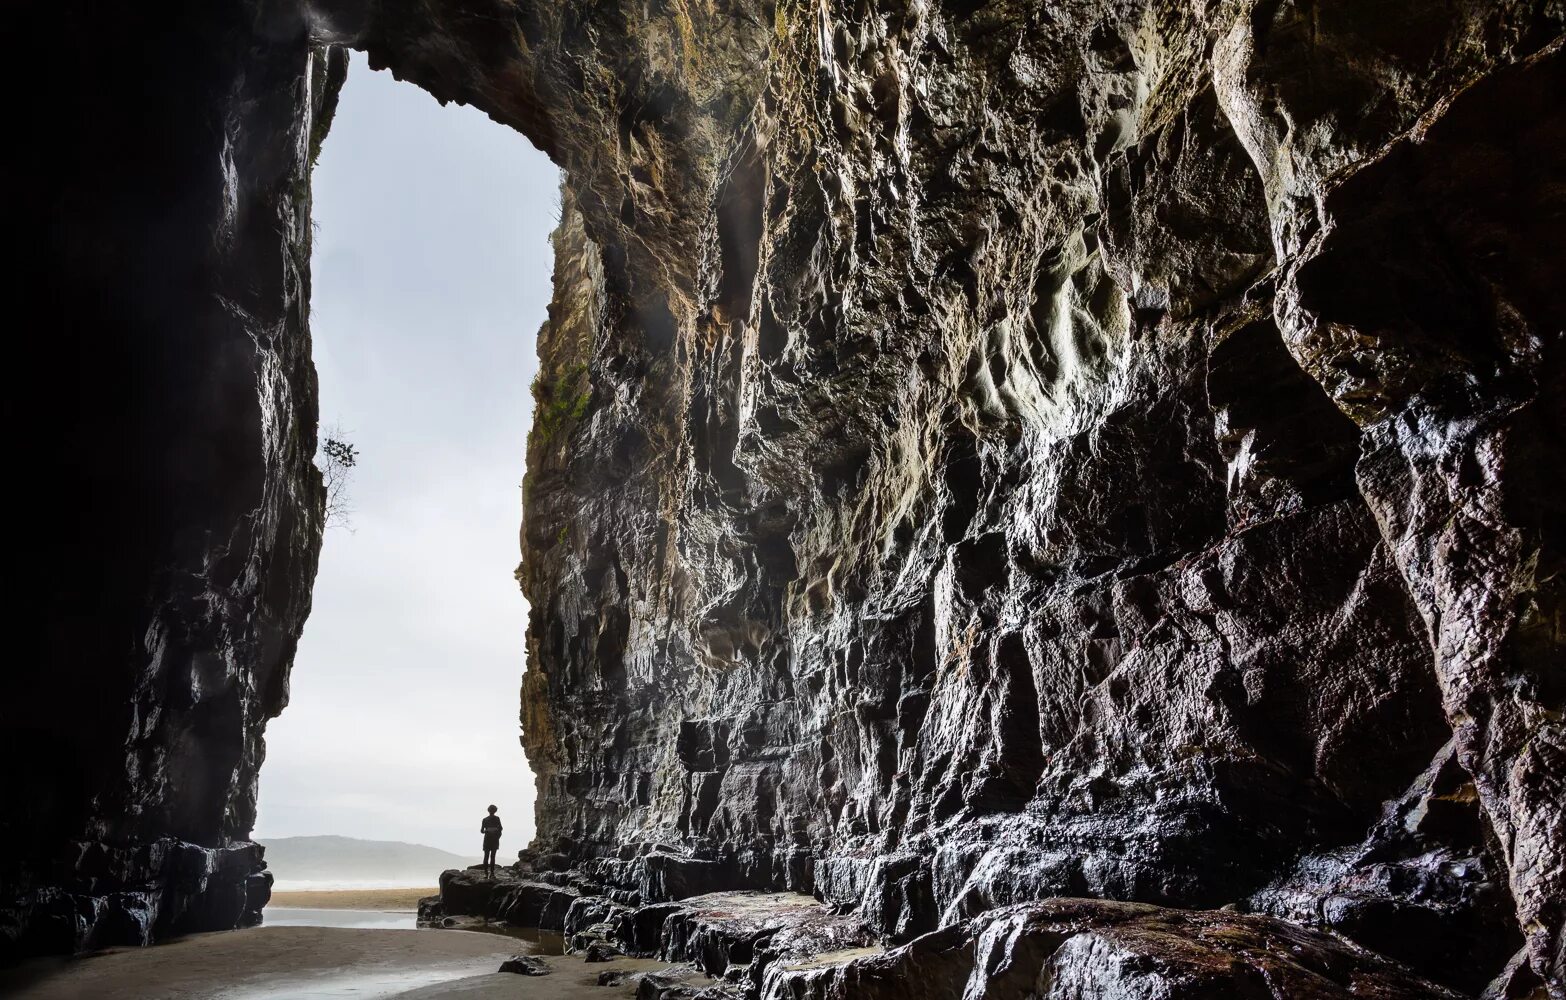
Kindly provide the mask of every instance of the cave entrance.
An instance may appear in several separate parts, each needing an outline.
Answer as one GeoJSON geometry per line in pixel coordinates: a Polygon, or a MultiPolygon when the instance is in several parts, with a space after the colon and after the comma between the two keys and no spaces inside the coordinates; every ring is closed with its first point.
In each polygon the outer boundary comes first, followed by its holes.
{"type": "Polygon", "coordinates": [[[424,845],[479,861],[479,822],[488,803],[498,804],[506,824],[501,861],[531,840],[533,781],[518,742],[518,698],[525,648],[526,606],[515,579],[535,343],[551,295],[552,231],[558,219],[559,170],[521,135],[469,107],[440,106],[428,93],[371,68],[356,52],[314,174],[312,336],[319,379],[322,435],[347,438],[359,454],[348,488],[349,509],[326,533],[310,618],[298,650],[288,711],[269,725],[255,840],[267,845],[279,892],[335,883],[434,885],[441,863],[400,870],[375,861],[390,849],[350,849],[333,873],[331,844],[292,841],[280,850],[281,838],[336,836],[424,845]]]}

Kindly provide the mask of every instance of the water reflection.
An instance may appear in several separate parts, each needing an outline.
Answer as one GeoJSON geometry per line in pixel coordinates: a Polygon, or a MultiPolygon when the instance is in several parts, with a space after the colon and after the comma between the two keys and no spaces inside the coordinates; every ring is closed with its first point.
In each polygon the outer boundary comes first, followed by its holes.
{"type": "MultiPolygon", "coordinates": [[[[331,908],[280,907],[273,905],[264,910],[263,926],[271,927],[290,926],[387,929],[417,929],[417,915],[412,911],[383,911],[331,908]]],[[[445,928],[426,928],[432,930],[468,931],[500,935],[525,943],[529,946],[520,950],[528,954],[555,956],[564,954],[564,938],[560,932],[532,927],[515,927],[500,921],[488,921],[475,917],[461,917],[453,920],[445,928]]]]}
{"type": "Polygon", "coordinates": [[[300,908],[269,906],[263,912],[263,925],[268,927],[291,926],[390,929],[416,929],[416,914],[412,911],[386,911],[316,908],[300,908]]]}
{"type": "Polygon", "coordinates": [[[463,923],[455,929],[502,935],[528,943],[531,947],[525,949],[525,953],[548,956],[559,956],[565,953],[563,935],[558,932],[531,927],[516,927],[500,922],[481,923],[476,921],[463,923]]]}

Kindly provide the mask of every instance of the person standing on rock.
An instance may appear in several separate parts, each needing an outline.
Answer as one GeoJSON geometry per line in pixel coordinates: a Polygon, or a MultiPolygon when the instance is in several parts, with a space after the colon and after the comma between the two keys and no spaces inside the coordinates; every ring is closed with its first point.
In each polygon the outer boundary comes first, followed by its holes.
{"type": "Polygon", "coordinates": [[[495,805],[489,805],[488,814],[482,821],[480,829],[483,836],[483,849],[484,853],[483,864],[486,870],[486,877],[493,879],[496,865],[496,857],[503,828],[495,805]]]}

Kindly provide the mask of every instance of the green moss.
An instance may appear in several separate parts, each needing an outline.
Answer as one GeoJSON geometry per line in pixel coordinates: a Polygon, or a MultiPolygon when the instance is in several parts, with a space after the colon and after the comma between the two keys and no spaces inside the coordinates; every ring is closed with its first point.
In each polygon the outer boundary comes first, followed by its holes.
{"type": "MultiPolygon", "coordinates": [[[[542,372],[532,380],[531,390],[535,403],[533,421],[528,440],[529,448],[546,445],[559,434],[566,433],[586,415],[592,397],[592,389],[587,366],[583,364],[573,364],[566,367],[554,379],[546,378],[542,372]]],[[[535,484],[535,471],[531,463],[523,478],[522,487],[524,505],[532,505],[535,484]]],[[[562,534],[558,541],[564,542],[567,529],[562,529],[562,534]]]]}
{"type": "Polygon", "coordinates": [[[531,389],[535,404],[532,434],[542,435],[542,440],[546,441],[573,425],[585,415],[591,399],[591,388],[586,364],[569,365],[555,380],[545,380],[541,374],[534,381],[531,389]]]}

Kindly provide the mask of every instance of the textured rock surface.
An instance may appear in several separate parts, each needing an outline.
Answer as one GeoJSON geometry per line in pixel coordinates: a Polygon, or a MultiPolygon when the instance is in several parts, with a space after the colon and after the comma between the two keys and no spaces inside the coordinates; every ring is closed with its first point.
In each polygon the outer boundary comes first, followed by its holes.
{"type": "Polygon", "coordinates": [[[503,962],[498,971],[529,976],[542,976],[551,974],[552,970],[542,958],[530,955],[517,955],[503,962]]]}
{"type": "Polygon", "coordinates": [[[764,994],[770,1000],[891,1000],[919,997],[1037,997],[1047,1000],[1110,996],[1119,1000],[1225,1000],[1240,997],[1275,1000],[1364,997],[1434,1000],[1459,996],[1432,983],[1417,980],[1393,964],[1333,938],[1269,918],[1166,910],[1146,905],[1067,899],[1040,906],[1016,906],[991,912],[967,924],[926,935],[892,952],[809,969],[779,970],[769,976],[764,994]]]}
{"type": "MultiPolygon", "coordinates": [[[[521,582],[533,609],[521,721],[539,787],[537,859],[486,906],[588,935],[605,923],[633,945],[693,896],[749,888],[818,894],[909,951],[798,971],[829,991],[842,969],[948,969],[969,991],[996,912],[1053,921],[1065,895],[1274,916],[1098,907],[1069,918],[1069,937],[1030,952],[1066,992],[1425,996],[1410,974],[1274,918],[1326,927],[1468,994],[1500,975],[1510,996],[1548,982],[1566,996],[1566,749],[1560,469],[1566,464],[1563,219],[1566,133],[1560,0],[1232,0],[1030,3],[683,0],[641,5],[482,0],[338,2],[314,8],[314,41],[351,44],[443,99],[467,101],[531,137],[565,169],[564,206],[528,462],[521,582]]],[[[301,555],[281,577],[219,573],[238,511],[299,512],[312,484],[296,449],[270,465],[180,467],[197,487],[254,490],[165,514],[196,548],[140,553],[115,567],[184,567],[178,586],[248,581],[199,622],[227,644],[222,678],[283,661],[307,596],[308,524],[238,546],[267,564],[283,538],[301,555]]],[[[308,407],[299,321],[284,340],[245,339],[232,403],[286,421],[308,407]],[[276,379],[256,382],[250,360],[271,349],[276,379]]],[[[244,829],[250,754],[179,802],[233,817],[188,839],[217,844],[244,829]]],[[[233,700],[242,717],[211,725],[244,746],[277,699],[278,668],[233,700]]],[[[280,141],[310,119],[297,86],[279,119],[235,105],[240,133],[280,141]]],[[[234,59],[284,60],[303,81],[310,40],[282,31],[234,59]]],[[[93,724],[94,753],[91,773],[116,775],[126,726],[93,724]]],[[[132,634],[192,638],[163,622],[163,599],[127,605],[132,634]]],[[[173,695],[161,697],[148,753],[184,747],[173,695]]],[[[153,454],[171,425],[148,423],[128,454],[153,454]]],[[[156,780],[135,769],[123,783],[157,808],[156,780]]],[[[171,397],[201,415],[229,406],[189,392],[171,397]]],[[[101,545],[127,536],[116,520],[90,529],[101,545]]],[[[171,388],[207,384],[176,365],[171,388]]],[[[234,95],[206,79],[192,93],[234,95]]]]}
{"type": "Polygon", "coordinates": [[[309,167],[344,63],[311,48],[298,14],[257,14],[246,5],[179,4],[154,11],[66,2],[19,7],[11,26],[23,40],[4,70],[17,107],[7,173],[26,237],[26,314],[36,323],[5,403],[29,510],[11,563],[13,631],[24,638],[0,678],[0,956],[145,942],[171,932],[254,923],[271,892],[260,847],[249,843],[265,722],[285,706],[293,648],[308,612],[321,526],[319,477],[313,467],[316,414],[308,329],[309,167]]]}
{"type": "Polygon", "coordinates": [[[529,462],[522,581],[534,609],[522,721],[539,784],[539,849],[605,861],[591,877],[643,904],[744,886],[815,893],[857,912],[894,943],[1010,904],[1076,894],[1190,907],[1249,906],[1343,932],[1463,991],[1478,991],[1521,948],[1560,992],[1563,974],[1562,543],[1557,492],[1563,436],[1562,191],[1562,7],[1548,2],[1240,3],[621,5],[390,4],[359,39],[377,62],[528,133],[566,168],[566,199],[529,462]],[[1431,935],[1475,958],[1457,966],[1419,944],[1431,935]]]}

